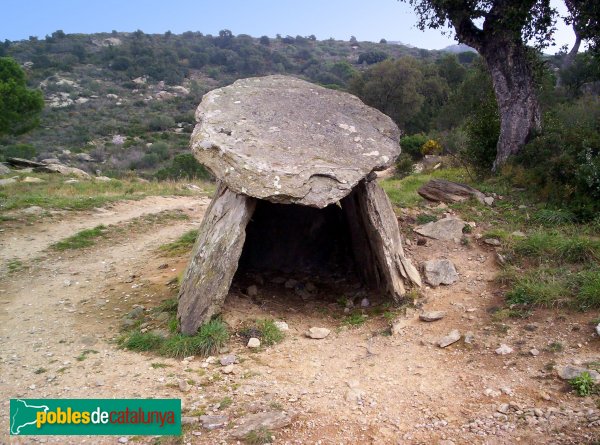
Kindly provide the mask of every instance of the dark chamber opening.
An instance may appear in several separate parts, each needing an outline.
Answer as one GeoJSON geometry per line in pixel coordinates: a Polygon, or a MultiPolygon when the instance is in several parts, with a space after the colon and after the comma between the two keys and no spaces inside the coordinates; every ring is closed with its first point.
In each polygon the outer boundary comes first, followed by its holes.
{"type": "Polygon", "coordinates": [[[339,205],[332,204],[323,209],[291,204],[276,204],[263,200],[259,200],[252,218],[246,229],[246,238],[239,263],[238,272],[281,272],[285,274],[354,275],[355,270],[351,246],[350,232],[344,213],[339,205]]]}

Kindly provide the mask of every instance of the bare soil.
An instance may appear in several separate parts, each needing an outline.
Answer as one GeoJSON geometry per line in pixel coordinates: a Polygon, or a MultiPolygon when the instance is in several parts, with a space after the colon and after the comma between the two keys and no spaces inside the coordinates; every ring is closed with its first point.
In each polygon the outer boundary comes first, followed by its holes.
{"type": "MultiPolygon", "coordinates": [[[[430,240],[421,247],[413,236],[406,250],[416,263],[439,257],[453,260],[461,278],[455,285],[423,289],[415,308],[393,309],[382,297],[371,295],[371,307],[364,309],[367,321],[352,327],[340,301],[354,296],[351,284],[322,277],[294,277],[303,283],[313,282],[319,291],[304,299],[267,276],[239,276],[225,304],[223,317],[233,332],[255,319],[269,318],[286,321],[290,328],[281,344],[251,352],[240,337],[233,335],[227,349],[239,357],[232,374],[224,374],[219,362],[198,357],[183,361],[119,349],[116,343],[124,316],[138,304],[149,310],[177,294],[172,284],[185,268],[187,257],[165,258],[156,249],[199,225],[209,200],[197,197],[155,198],[119,203],[103,210],[60,214],[25,225],[8,224],[0,234],[2,273],[0,288],[1,363],[0,384],[2,422],[9,425],[9,398],[126,398],[157,397],[181,398],[187,425],[182,439],[141,437],[128,438],[136,443],[238,443],[230,436],[239,422],[252,412],[286,410],[294,419],[288,426],[273,432],[275,444],[438,444],[590,443],[600,439],[597,398],[576,396],[556,375],[555,367],[570,363],[600,362],[599,341],[590,322],[599,315],[539,309],[530,318],[497,320],[491,312],[502,305],[502,295],[493,279],[498,270],[493,248],[479,244],[474,236],[484,228],[476,228],[468,245],[430,240]],[[99,223],[124,228],[88,249],[58,253],[47,248],[53,243],[99,223]],[[189,220],[173,219],[130,225],[131,220],[166,210],[179,210],[191,216],[189,220]],[[442,350],[435,343],[453,329],[473,333],[474,343],[467,344],[462,340],[442,350]],[[225,428],[208,431],[196,420],[201,413],[228,415],[229,421],[225,428]],[[429,323],[418,321],[421,310],[443,310],[448,314],[442,320],[429,323]],[[327,338],[313,341],[303,334],[312,325],[333,330],[327,338]],[[406,324],[399,335],[389,335],[390,318],[406,324]],[[22,260],[26,268],[10,273],[5,266],[10,259],[22,260]],[[515,351],[502,357],[493,351],[504,343],[515,351]],[[248,284],[257,284],[258,296],[250,297],[244,293],[248,284]],[[192,390],[183,393],[178,386],[182,379],[192,381],[192,390]],[[504,403],[510,404],[505,414],[497,411],[504,403]],[[529,353],[533,347],[541,351],[537,357],[529,353]]],[[[8,437],[8,428],[1,430],[0,443],[60,443],[117,444],[119,437],[8,437]]]]}

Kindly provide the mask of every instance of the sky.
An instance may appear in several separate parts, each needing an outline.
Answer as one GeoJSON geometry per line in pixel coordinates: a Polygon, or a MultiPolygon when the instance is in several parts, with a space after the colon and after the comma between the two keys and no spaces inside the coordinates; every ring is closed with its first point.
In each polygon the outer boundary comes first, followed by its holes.
{"type": "MultiPolygon", "coordinates": [[[[12,41],[26,39],[30,36],[44,37],[59,29],[67,33],[86,33],[118,31],[129,32],[140,29],[146,33],[163,33],[169,30],[177,34],[187,31],[199,31],[203,33],[216,35],[221,29],[229,29],[235,34],[248,34],[254,37],[282,35],[303,36],[314,34],[320,40],[332,37],[341,40],[347,40],[353,35],[360,41],[378,41],[383,38],[426,49],[440,49],[455,43],[452,35],[444,35],[438,30],[419,31],[416,27],[417,18],[409,5],[395,0],[296,0],[292,1],[274,0],[143,0],[2,0],[2,17],[0,31],[0,40],[8,39],[12,41]]],[[[559,20],[555,46],[546,51],[554,54],[562,44],[572,45],[575,36],[570,28],[559,20]]],[[[552,0],[553,5],[564,14],[565,8],[561,0],[552,0]]]]}

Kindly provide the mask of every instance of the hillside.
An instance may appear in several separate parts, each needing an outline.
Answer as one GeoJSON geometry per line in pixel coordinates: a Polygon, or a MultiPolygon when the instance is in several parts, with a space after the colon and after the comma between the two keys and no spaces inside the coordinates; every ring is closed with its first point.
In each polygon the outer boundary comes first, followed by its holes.
{"type": "MultiPolygon", "coordinates": [[[[255,38],[245,35],[235,36],[225,30],[214,36],[191,31],[183,34],[148,35],[140,31],[132,33],[76,34],[66,35],[58,30],[44,40],[32,38],[28,41],[6,42],[0,46],[0,55],[13,57],[27,70],[30,86],[42,88],[46,101],[41,126],[24,137],[0,141],[0,145],[29,144],[33,146],[17,152],[13,149],[8,153],[40,159],[53,158],[90,172],[100,171],[110,176],[119,176],[130,170],[151,174],[167,164],[178,153],[187,152],[187,145],[194,122],[194,111],[204,93],[214,88],[228,84],[239,78],[279,73],[292,74],[334,88],[345,88],[355,72],[381,60],[411,56],[424,61],[435,61],[442,53],[393,44],[328,40],[318,41],[312,37],[255,38]]],[[[466,63],[473,59],[472,55],[465,57],[466,63]]]]}

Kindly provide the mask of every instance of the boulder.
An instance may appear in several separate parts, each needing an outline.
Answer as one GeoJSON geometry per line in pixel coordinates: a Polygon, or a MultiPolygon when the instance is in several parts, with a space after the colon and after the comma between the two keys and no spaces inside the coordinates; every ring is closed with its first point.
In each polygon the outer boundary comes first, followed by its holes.
{"type": "Polygon", "coordinates": [[[438,346],[442,348],[444,348],[460,340],[461,336],[460,332],[455,329],[438,341],[438,346]]]}
{"type": "Polygon", "coordinates": [[[253,337],[251,338],[250,338],[247,344],[247,347],[253,349],[259,348],[261,344],[260,340],[257,338],[253,337]]]}
{"type": "Polygon", "coordinates": [[[15,183],[17,182],[17,178],[6,178],[4,179],[0,179],[0,186],[4,186],[15,183]]]}
{"type": "Polygon", "coordinates": [[[322,339],[326,337],[330,334],[330,330],[326,328],[315,327],[311,327],[306,333],[306,336],[313,339],[322,339]]]}
{"type": "Polygon", "coordinates": [[[225,427],[229,420],[227,416],[221,415],[202,415],[199,419],[203,427],[209,430],[212,430],[225,427]]]}
{"type": "Polygon", "coordinates": [[[430,222],[424,225],[415,228],[414,231],[420,235],[439,240],[451,240],[460,239],[463,234],[463,229],[466,223],[460,219],[452,217],[448,217],[434,222],[430,222]]]}
{"type": "Polygon", "coordinates": [[[41,183],[45,182],[44,180],[40,178],[27,176],[20,182],[29,183],[41,183]]]}
{"type": "Polygon", "coordinates": [[[430,260],[423,263],[423,272],[427,283],[433,286],[438,286],[442,284],[448,285],[452,284],[458,280],[458,275],[454,265],[450,260],[444,259],[438,260],[430,260]]]}
{"type": "Polygon", "coordinates": [[[76,153],[76,158],[81,161],[88,162],[94,162],[95,160],[87,153],[78,153],[77,155],[76,153]]]}
{"type": "Polygon", "coordinates": [[[600,374],[596,371],[581,367],[570,365],[559,367],[557,371],[559,377],[564,380],[570,380],[574,378],[579,377],[583,372],[588,372],[596,384],[600,384],[600,374]]]}
{"type": "Polygon", "coordinates": [[[275,321],[274,324],[279,330],[283,332],[285,331],[289,331],[289,327],[287,323],[288,322],[280,321],[275,321]]]}
{"type": "Polygon", "coordinates": [[[81,179],[91,179],[91,176],[86,172],[78,168],[70,167],[60,164],[49,164],[47,165],[42,165],[41,167],[37,167],[35,170],[39,172],[58,173],[65,175],[72,175],[77,177],[81,179]]]}
{"type": "Polygon", "coordinates": [[[485,203],[485,196],[482,192],[467,185],[441,179],[432,179],[417,190],[417,193],[424,198],[432,201],[450,203],[463,201],[472,197],[476,198],[481,203],[485,203]]]}
{"type": "Polygon", "coordinates": [[[428,311],[430,312],[425,312],[419,315],[419,320],[427,322],[431,322],[443,319],[445,316],[447,314],[443,311],[428,311]]]}
{"type": "Polygon", "coordinates": [[[33,161],[26,159],[14,157],[9,157],[6,161],[8,164],[14,167],[23,168],[30,168],[43,167],[45,164],[39,162],[33,161]]]}
{"type": "Polygon", "coordinates": [[[507,355],[512,353],[513,352],[513,348],[505,344],[501,344],[495,351],[496,354],[499,355],[507,355]]]}
{"type": "Polygon", "coordinates": [[[0,175],[6,175],[11,173],[11,169],[6,166],[5,164],[1,163],[0,164],[0,175]]]}
{"type": "Polygon", "coordinates": [[[291,418],[287,413],[280,411],[270,411],[268,412],[263,412],[247,415],[241,419],[241,422],[239,426],[233,430],[232,435],[234,438],[241,439],[245,438],[250,432],[258,430],[272,430],[284,427],[291,423],[291,418]]]}
{"type": "Polygon", "coordinates": [[[296,78],[277,75],[258,78],[241,79],[231,85],[205,94],[196,114],[198,122],[191,139],[192,150],[198,161],[206,166],[234,192],[274,202],[296,203],[321,208],[338,201],[349,193],[358,182],[374,170],[382,170],[392,165],[399,152],[399,130],[389,117],[366,105],[353,95],[321,87],[296,78]]]}

